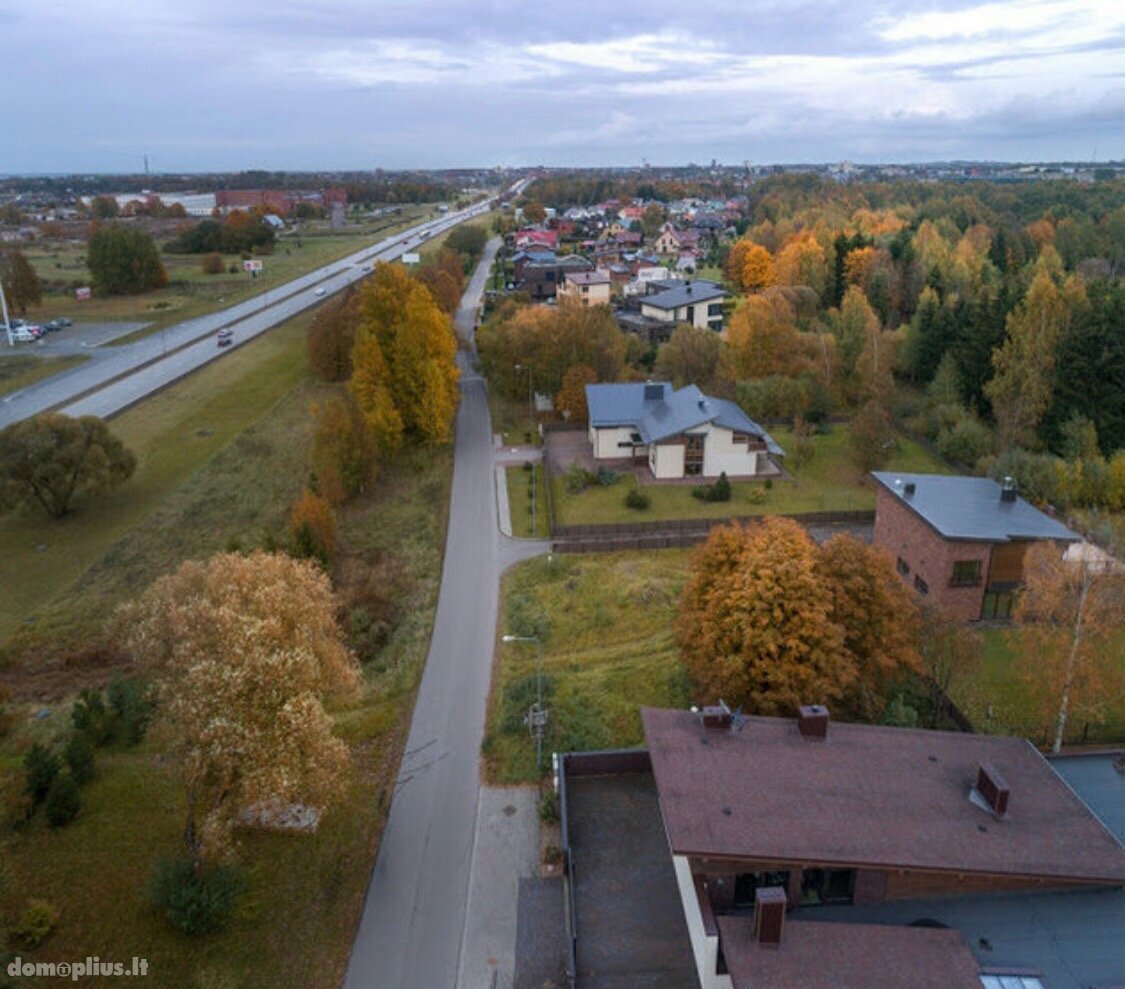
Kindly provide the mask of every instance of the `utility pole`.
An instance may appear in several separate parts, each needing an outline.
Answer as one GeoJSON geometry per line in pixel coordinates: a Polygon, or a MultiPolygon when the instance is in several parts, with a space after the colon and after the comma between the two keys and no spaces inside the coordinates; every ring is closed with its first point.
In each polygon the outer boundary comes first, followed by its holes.
{"type": "Polygon", "coordinates": [[[536,762],[537,770],[542,771],[542,742],[545,731],[548,713],[542,706],[542,684],[541,641],[538,636],[523,636],[505,635],[501,638],[504,643],[525,642],[534,642],[536,646],[536,686],[537,698],[536,702],[529,710],[525,717],[525,721],[536,740],[536,762]]]}
{"type": "Polygon", "coordinates": [[[9,347],[14,347],[14,339],[12,331],[10,318],[3,287],[2,270],[2,265],[0,265],[0,309],[2,313],[9,347]]]}

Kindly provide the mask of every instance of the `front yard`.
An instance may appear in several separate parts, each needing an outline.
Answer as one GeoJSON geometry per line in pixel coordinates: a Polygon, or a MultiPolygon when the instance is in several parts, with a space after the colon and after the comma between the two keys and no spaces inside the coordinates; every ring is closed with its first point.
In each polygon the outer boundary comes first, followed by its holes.
{"type": "MultiPolygon", "coordinates": [[[[626,475],[610,486],[592,486],[578,494],[568,492],[564,477],[551,478],[556,524],[570,525],[773,514],[795,514],[829,511],[873,510],[875,503],[874,481],[860,473],[850,460],[848,424],[835,424],[829,433],[812,437],[814,455],[798,469],[785,465],[792,478],[771,481],[731,481],[732,495],[730,502],[704,502],[692,496],[692,486],[677,484],[649,484],[642,487],[651,503],[647,510],[628,509],[623,501],[634,482],[626,475]]],[[[901,436],[886,469],[928,473],[948,473],[948,468],[913,441],[901,436]]],[[[784,449],[792,449],[793,435],[789,428],[771,428],[770,433],[784,449]]]]}

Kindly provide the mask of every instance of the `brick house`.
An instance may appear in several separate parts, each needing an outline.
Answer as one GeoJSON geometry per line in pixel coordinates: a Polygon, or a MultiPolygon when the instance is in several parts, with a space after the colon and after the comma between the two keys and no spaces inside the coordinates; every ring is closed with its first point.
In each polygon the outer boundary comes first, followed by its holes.
{"type": "Polygon", "coordinates": [[[1011,484],[1002,486],[989,478],[885,472],[872,472],[877,484],[876,515],[873,542],[893,556],[899,575],[917,591],[958,618],[969,621],[1010,617],[1014,595],[1022,580],[1024,554],[1033,542],[1047,540],[1057,543],[1061,555],[1066,545],[1081,537],[1020,498],[1011,484]]]}
{"type": "Polygon", "coordinates": [[[567,299],[588,308],[598,305],[609,305],[611,296],[611,276],[607,271],[601,270],[571,272],[564,274],[562,281],[557,284],[556,295],[560,301],[567,299]]]}

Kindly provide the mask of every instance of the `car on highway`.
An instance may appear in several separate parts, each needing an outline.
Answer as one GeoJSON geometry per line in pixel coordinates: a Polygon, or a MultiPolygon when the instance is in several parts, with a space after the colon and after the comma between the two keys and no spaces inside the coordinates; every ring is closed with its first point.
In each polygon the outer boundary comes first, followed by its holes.
{"type": "Polygon", "coordinates": [[[315,295],[319,297],[326,295],[326,289],[322,287],[318,287],[315,291],[315,295]]]}
{"type": "Polygon", "coordinates": [[[233,338],[233,332],[230,328],[219,330],[216,337],[218,347],[222,348],[231,345],[233,338]]]}

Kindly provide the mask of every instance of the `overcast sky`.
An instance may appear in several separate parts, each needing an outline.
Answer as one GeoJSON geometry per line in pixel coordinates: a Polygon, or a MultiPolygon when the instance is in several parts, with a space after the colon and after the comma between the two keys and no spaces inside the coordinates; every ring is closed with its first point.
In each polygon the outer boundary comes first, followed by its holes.
{"type": "Polygon", "coordinates": [[[0,0],[0,36],[7,40],[0,76],[0,172],[140,171],[145,152],[154,171],[440,167],[505,164],[581,165],[698,162],[913,161],[955,158],[1025,160],[1125,158],[1125,2],[1121,0],[913,0],[598,0],[74,0],[0,0]]]}

